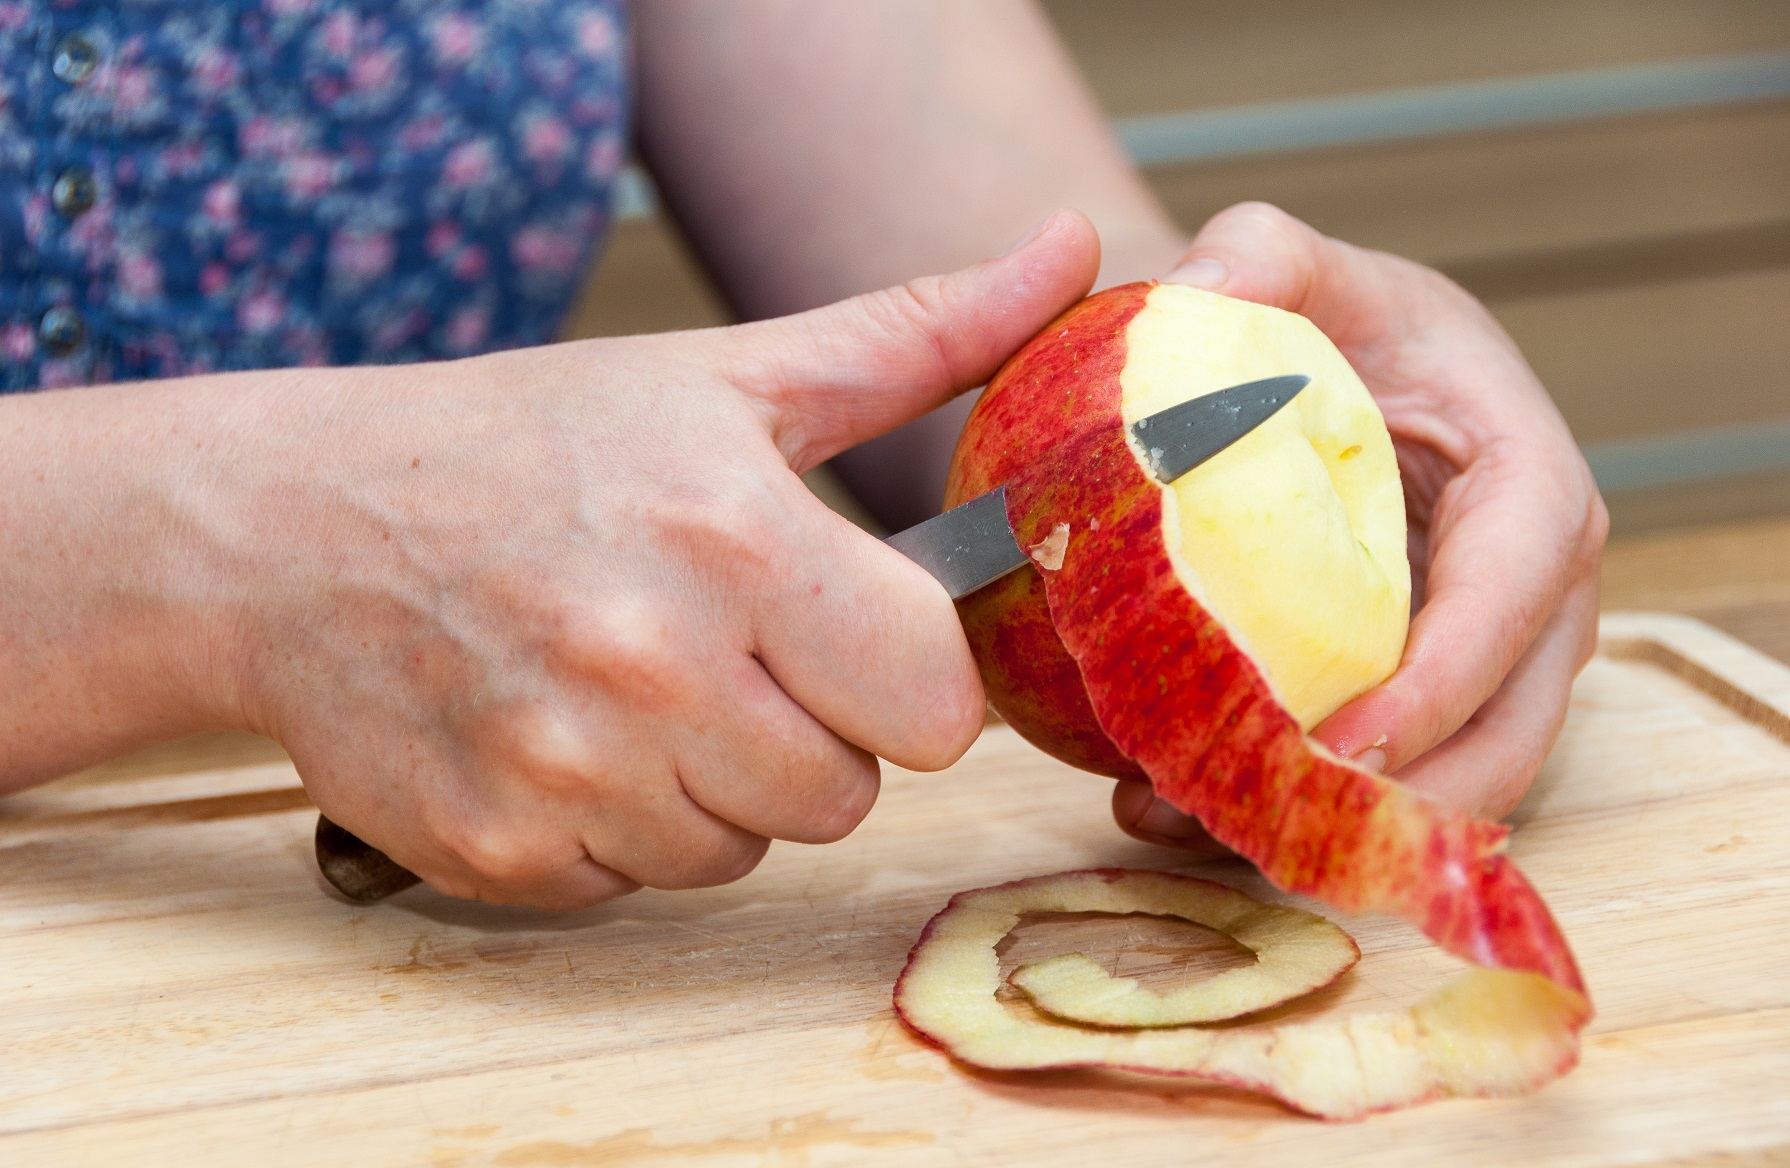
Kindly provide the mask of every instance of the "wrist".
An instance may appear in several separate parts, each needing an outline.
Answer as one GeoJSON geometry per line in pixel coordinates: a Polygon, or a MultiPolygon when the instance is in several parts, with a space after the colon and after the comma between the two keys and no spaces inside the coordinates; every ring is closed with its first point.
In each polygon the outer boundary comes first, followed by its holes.
{"type": "Polygon", "coordinates": [[[0,790],[30,785],[141,746],[208,729],[245,728],[238,680],[244,655],[241,592],[228,542],[245,517],[231,514],[223,485],[231,461],[254,457],[240,439],[257,407],[251,387],[234,376],[40,393],[0,401],[0,543],[8,549],[4,588],[0,590],[0,665],[9,680],[0,697],[0,790]]]}

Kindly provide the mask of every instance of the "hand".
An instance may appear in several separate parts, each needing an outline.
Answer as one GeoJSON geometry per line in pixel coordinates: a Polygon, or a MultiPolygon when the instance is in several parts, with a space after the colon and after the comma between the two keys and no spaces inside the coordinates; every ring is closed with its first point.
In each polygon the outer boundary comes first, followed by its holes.
{"type": "Polygon", "coordinates": [[[980,733],[983,693],[949,597],[923,570],[829,511],[804,489],[798,473],[987,379],[1001,361],[1090,287],[1099,247],[1086,219],[1061,212],[1004,258],[785,319],[705,332],[567,344],[431,367],[365,371],[346,388],[268,394],[230,459],[233,480],[211,493],[235,505],[230,547],[248,653],[239,668],[243,723],[284,743],[320,809],[447,894],[565,909],[648,886],[678,888],[729,882],[754,868],[773,838],[815,843],[841,839],[865,816],[878,791],[877,755],[914,770],[949,766],[980,733]]]}
{"type": "MultiPolygon", "coordinates": [[[[1502,817],[1528,790],[1564,721],[1573,679],[1595,650],[1600,559],[1609,519],[1589,470],[1558,411],[1514,344],[1483,306],[1445,277],[1416,263],[1333,240],[1273,207],[1243,203],[1209,220],[1169,279],[1297,312],[1314,322],[1349,359],[1379,403],[1398,454],[1409,519],[1414,616],[1402,663],[1391,678],[1338,711],[1312,731],[1319,743],[1475,816],[1502,817]]],[[[1121,783],[1113,799],[1115,819],[1131,834],[1155,842],[1218,850],[1199,825],[1153,798],[1143,783],[1121,783]]]]}

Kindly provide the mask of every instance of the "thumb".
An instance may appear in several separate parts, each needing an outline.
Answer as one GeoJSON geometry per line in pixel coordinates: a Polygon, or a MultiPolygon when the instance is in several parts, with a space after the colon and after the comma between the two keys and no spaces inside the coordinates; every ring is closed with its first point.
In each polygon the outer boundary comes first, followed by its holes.
{"type": "Polygon", "coordinates": [[[1237,204],[1212,217],[1202,228],[1177,266],[1164,279],[1295,312],[1308,318],[1344,350],[1384,333],[1395,302],[1387,285],[1383,257],[1326,236],[1288,213],[1263,202],[1237,204]]]}
{"type": "Polygon", "coordinates": [[[1061,210],[1048,217],[1004,254],[947,275],[932,276],[792,316],[717,331],[721,371],[761,406],[779,450],[798,473],[929,411],[959,393],[984,383],[1008,356],[1090,290],[1099,266],[1099,242],[1091,222],[1077,211],[1061,210]]]}

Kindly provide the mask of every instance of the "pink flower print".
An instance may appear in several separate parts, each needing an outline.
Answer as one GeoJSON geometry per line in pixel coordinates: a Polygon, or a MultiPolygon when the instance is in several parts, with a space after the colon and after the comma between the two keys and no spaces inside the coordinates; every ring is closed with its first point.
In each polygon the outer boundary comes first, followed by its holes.
{"type": "Polygon", "coordinates": [[[489,270],[489,254],[483,246],[474,244],[463,249],[456,255],[452,265],[452,272],[457,279],[467,282],[474,282],[483,278],[489,270]]]}
{"type": "Polygon", "coordinates": [[[458,246],[462,237],[458,224],[448,220],[439,220],[431,225],[425,237],[425,250],[432,259],[439,259],[458,246]]]}
{"type": "Polygon", "coordinates": [[[235,84],[238,73],[238,61],[234,54],[209,44],[197,52],[189,67],[190,74],[197,88],[211,96],[222,96],[235,84]]]}
{"type": "Polygon", "coordinates": [[[398,138],[400,148],[405,151],[415,153],[433,148],[442,142],[446,133],[446,122],[440,115],[430,113],[422,116],[406,124],[400,132],[398,138]]]}
{"type": "Polygon", "coordinates": [[[129,300],[144,302],[155,300],[161,297],[163,290],[163,274],[162,267],[153,255],[133,249],[121,251],[115,269],[116,284],[120,293],[129,300]]]}
{"type": "Polygon", "coordinates": [[[32,4],[10,2],[0,4],[0,31],[15,32],[24,27],[31,17],[32,4]]]}
{"type": "Polygon", "coordinates": [[[497,167],[497,156],[495,146],[489,139],[481,138],[455,147],[449,154],[444,165],[443,180],[451,189],[467,189],[485,184],[494,177],[497,167]]]}
{"type": "Polygon", "coordinates": [[[573,149],[574,143],[573,134],[565,122],[552,115],[534,115],[527,119],[522,135],[522,149],[525,157],[538,165],[549,165],[563,162],[573,149]]]}
{"type": "Polygon", "coordinates": [[[23,227],[26,240],[32,247],[41,247],[45,240],[51,214],[51,204],[47,194],[40,192],[32,194],[26,201],[22,210],[23,227]]]}
{"type": "Polygon", "coordinates": [[[588,10],[578,15],[575,38],[580,51],[592,59],[601,59],[609,57],[615,52],[620,38],[617,27],[607,12],[588,10]]]}
{"type": "Polygon", "coordinates": [[[264,159],[289,157],[302,147],[305,135],[303,123],[297,120],[276,119],[265,115],[257,115],[244,124],[238,132],[239,148],[248,157],[264,159]]]}
{"type": "Polygon", "coordinates": [[[348,70],[348,76],[351,88],[362,93],[380,93],[390,88],[398,76],[399,55],[394,49],[382,47],[364,52],[355,57],[348,70]]]}
{"type": "Polygon", "coordinates": [[[236,228],[240,220],[241,190],[235,181],[225,179],[216,181],[208,186],[202,198],[202,211],[207,220],[219,230],[230,231],[236,228]]]}
{"type": "Polygon", "coordinates": [[[35,330],[25,323],[13,323],[0,330],[0,352],[11,362],[20,363],[30,360],[35,352],[35,330]]]}
{"type": "Polygon", "coordinates": [[[452,352],[462,354],[475,352],[483,346],[490,332],[490,314],[486,309],[470,305],[456,312],[445,328],[445,338],[448,349],[452,352]]]}
{"type": "Polygon", "coordinates": [[[237,306],[237,324],[243,331],[253,335],[265,335],[277,329],[285,317],[287,307],[285,301],[276,291],[269,289],[259,289],[244,296],[237,306]]]}
{"type": "Polygon", "coordinates": [[[582,242],[570,233],[535,224],[519,231],[511,241],[510,251],[512,260],[526,272],[545,275],[568,276],[579,270],[583,257],[582,242]]]}
{"type": "Polygon", "coordinates": [[[225,258],[231,263],[241,265],[256,257],[262,249],[263,239],[259,233],[245,230],[237,230],[228,239],[225,246],[225,258]]]}
{"type": "Polygon", "coordinates": [[[620,135],[611,133],[603,133],[594,138],[587,149],[585,157],[585,173],[591,180],[602,181],[614,175],[621,167],[623,149],[620,135]]]}
{"type": "Polygon", "coordinates": [[[430,30],[434,54],[439,63],[449,66],[461,66],[472,60],[481,48],[483,37],[483,27],[466,13],[456,12],[437,19],[430,30]]]}
{"type": "Polygon", "coordinates": [[[43,388],[53,389],[74,387],[88,384],[88,370],[84,367],[86,363],[78,357],[65,359],[46,359],[40,363],[38,371],[38,385],[43,388]]]}
{"type": "Polygon", "coordinates": [[[327,262],[332,277],[356,283],[372,282],[388,273],[395,259],[396,247],[393,235],[388,231],[359,231],[339,228],[331,237],[327,262]]]}
{"type": "Polygon", "coordinates": [[[204,266],[199,277],[199,287],[202,294],[208,297],[215,297],[226,291],[231,283],[231,270],[227,265],[214,262],[204,266]]]}
{"type": "Polygon", "coordinates": [[[339,58],[347,58],[352,52],[356,44],[359,23],[354,13],[345,11],[336,11],[322,22],[322,45],[327,52],[339,58]]]}
{"type": "Polygon", "coordinates": [[[205,149],[202,141],[190,140],[171,145],[162,151],[159,157],[160,169],[166,176],[178,178],[196,174],[205,166],[205,149]]]}
{"type": "Polygon", "coordinates": [[[296,155],[284,164],[283,175],[288,195],[295,200],[302,202],[316,199],[335,185],[338,168],[336,161],[328,155],[318,151],[308,150],[296,155]]]}
{"type": "Polygon", "coordinates": [[[316,328],[308,326],[295,326],[287,331],[282,338],[282,345],[291,364],[314,367],[328,364],[329,353],[324,336],[316,328]]]}
{"type": "Polygon", "coordinates": [[[111,71],[109,90],[115,116],[121,120],[132,120],[149,106],[155,97],[155,80],[151,70],[136,66],[120,66],[111,71]]]}
{"type": "Polygon", "coordinates": [[[425,332],[429,324],[428,314],[419,308],[411,308],[385,320],[376,328],[371,344],[376,351],[390,353],[425,332]]]}

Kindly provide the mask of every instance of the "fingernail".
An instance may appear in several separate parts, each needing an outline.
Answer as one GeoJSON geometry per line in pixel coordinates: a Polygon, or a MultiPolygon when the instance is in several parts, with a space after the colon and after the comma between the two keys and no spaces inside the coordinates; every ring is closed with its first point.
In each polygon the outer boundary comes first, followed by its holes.
{"type": "Polygon", "coordinates": [[[1036,240],[1056,217],[1057,212],[1053,212],[1035,224],[1025,233],[1000,253],[1000,257],[1008,256],[1022,249],[1036,240]]]}
{"type": "Polygon", "coordinates": [[[1363,767],[1376,773],[1383,773],[1387,764],[1387,756],[1385,751],[1376,747],[1371,747],[1354,757],[1353,761],[1363,767]]]}
{"type": "Polygon", "coordinates": [[[1178,838],[1191,834],[1197,823],[1193,818],[1182,813],[1158,796],[1135,824],[1137,831],[1165,838],[1178,838]]]}
{"type": "Polygon", "coordinates": [[[1222,287],[1227,280],[1229,273],[1227,265],[1214,257],[1199,257],[1181,264],[1168,274],[1167,281],[1212,290],[1222,287]]]}

